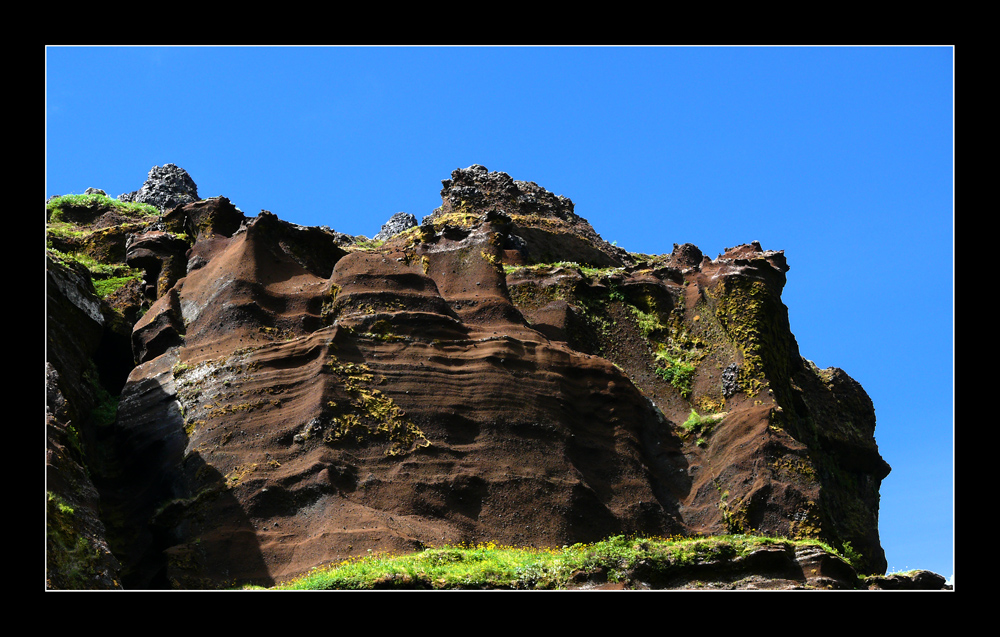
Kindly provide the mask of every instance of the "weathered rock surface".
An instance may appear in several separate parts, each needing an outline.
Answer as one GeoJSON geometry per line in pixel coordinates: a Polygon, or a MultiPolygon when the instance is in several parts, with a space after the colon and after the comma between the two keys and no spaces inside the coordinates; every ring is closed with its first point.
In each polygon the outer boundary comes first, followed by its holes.
{"type": "Polygon", "coordinates": [[[395,213],[382,227],[380,231],[372,238],[377,241],[384,241],[408,229],[418,225],[416,217],[411,214],[403,212],[395,213]]]}
{"type": "Polygon", "coordinates": [[[106,394],[102,389],[99,370],[94,361],[99,358],[107,326],[100,302],[86,273],[47,258],[47,323],[46,403],[47,563],[46,583],[48,588],[71,589],[121,589],[120,565],[108,546],[104,524],[101,518],[100,497],[91,479],[84,435],[90,435],[109,424],[100,417],[105,414],[106,394]]]}
{"type": "Polygon", "coordinates": [[[186,171],[172,163],[168,163],[161,167],[156,165],[149,171],[147,179],[139,190],[121,194],[117,199],[127,202],[147,203],[154,206],[162,211],[167,211],[179,205],[195,202],[199,200],[196,184],[186,171]]]}
{"type": "MultiPolygon", "coordinates": [[[[246,219],[225,197],[182,204],[131,232],[121,258],[142,271],[143,315],[132,323],[130,354],[136,365],[116,386],[117,418],[85,443],[103,459],[90,470],[107,522],[107,545],[122,566],[119,581],[127,588],[214,588],[249,582],[267,585],[345,557],[464,541],[536,546],[592,541],[616,534],[674,535],[749,532],[820,539],[857,554],[861,572],[885,572],[877,525],[879,484],[889,470],[874,442],[874,409],[863,389],[840,369],[820,370],[800,356],[780,296],[788,268],[784,254],[747,243],[710,260],[688,243],[657,257],[636,256],[603,241],[566,198],[475,165],[443,181],[442,206],[416,226],[393,232],[379,249],[360,248],[330,229],[291,225],[268,212],[246,219]]],[[[72,394],[101,329],[94,298],[81,297],[76,310],[92,318],[80,321],[50,312],[49,361],[72,394]]],[[[72,277],[53,267],[49,277],[72,277]]]]}

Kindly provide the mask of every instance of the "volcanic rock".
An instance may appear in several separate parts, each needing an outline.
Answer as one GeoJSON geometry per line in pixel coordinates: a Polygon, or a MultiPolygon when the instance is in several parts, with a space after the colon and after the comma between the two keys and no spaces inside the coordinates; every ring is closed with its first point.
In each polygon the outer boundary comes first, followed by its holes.
{"type": "MultiPolygon", "coordinates": [[[[514,545],[556,546],[617,535],[704,535],[751,532],[824,541],[856,551],[861,572],[885,572],[877,525],[879,484],[889,471],[874,442],[875,410],[861,386],[840,369],[818,369],[800,356],[781,297],[788,267],[783,253],[747,243],[710,260],[688,243],[660,256],[634,255],[604,241],[566,198],[475,164],[443,181],[442,205],[414,227],[409,219],[378,247],[349,241],[330,228],[296,226],[267,211],[248,219],[225,198],[183,202],[132,234],[124,260],[141,271],[148,309],[130,330],[134,366],[116,389],[117,417],[84,443],[103,461],[91,469],[107,524],[107,544],[120,564],[125,588],[216,588],[248,583],[270,585],[324,564],[381,551],[406,552],[437,544],[485,541],[514,545]]],[[[66,387],[81,383],[81,370],[102,333],[100,303],[87,288],[86,274],[53,268],[50,299],[49,360],[66,387]]],[[[801,574],[809,556],[788,553],[781,568],[801,574]]],[[[95,401],[74,397],[84,415],[95,401]]],[[[816,562],[816,573],[838,568],[816,562]]]]}
{"type": "Polygon", "coordinates": [[[403,212],[398,212],[391,217],[381,228],[379,233],[374,236],[373,240],[380,241],[384,241],[408,229],[418,225],[416,217],[411,214],[403,212]]]}
{"type": "Polygon", "coordinates": [[[518,251],[524,263],[544,263],[562,260],[597,266],[619,266],[630,261],[627,252],[603,240],[586,220],[575,214],[573,202],[569,198],[551,193],[535,183],[514,180],[506,173],[489,170],[477,164],[466,168],[453,171],[450,179],[442,181],[442,206],[423,219],[422,226],[433,226],[437,232],[445,225],[462,225],[468,223],[472,213],[476,216],[492,214],[509,220],[510,228],[505,234],[505,248],[518,251]]]}
{"type": "Polygon", "coordinates": [[[196,184],[186,171],[172,163],[168,163],[161,167],[156,165],[150,169],[146,180],[139,190],[121,194],[118,199],[125,202],[147,203],[154,206],[162,211],[167,211],[179,205],[199,201],[196,184]]]}
{"type": "Polygon", "coordinates": [[[105,425],[109,395],[102,388],[100,370],[94,360],[100,359],[101,344],[107,329],[107,319],[88,276],[78,268],[47,258],[47,317],[46,408],[47,566],[46,581],[49,588],[72,589],[121,589],[120,564],[109,548],[101,515],[100,495],[91,479],[89,468],[97,466],[86,458],[84,436],[91,436],[105,425]]]}

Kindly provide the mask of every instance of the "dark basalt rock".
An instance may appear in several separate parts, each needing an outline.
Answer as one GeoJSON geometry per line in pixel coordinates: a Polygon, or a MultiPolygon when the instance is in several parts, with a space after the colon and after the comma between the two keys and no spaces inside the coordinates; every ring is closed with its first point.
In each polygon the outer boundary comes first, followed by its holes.
{"type": "Polygon", "coordinates": [[[118,199],[124,202],[146,203],[154,206],[162,211],[167,211],[179,205],[195,202],[199,200],[196,184],[186,171],[172,163],[168,163],[161,167],[157,165],[150,169],[146,180],[139,190],[121,194],[118,199]]]}
{"type": "Polygon", "coordinates": [[[411,214],[403,212],[398,212],[391,217],[381,228],[379,233],[374,236],[372,240],[379,241],[384,241],[408,229],[418,225],[416,217],[411,214]]]}

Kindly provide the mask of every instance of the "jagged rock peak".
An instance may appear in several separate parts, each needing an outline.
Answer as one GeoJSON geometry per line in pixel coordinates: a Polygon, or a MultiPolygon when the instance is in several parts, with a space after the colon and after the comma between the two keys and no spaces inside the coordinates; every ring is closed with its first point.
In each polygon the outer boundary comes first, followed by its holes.
{"type": "Polygon", "coordinates": [[[507,173],[489,170],[481,165],[475,164],[467,168],[453,170],[450,179],[442,180],[442,207],[430,216],[460,211],[468,207],[480,210],[497,209],[509,214],[530,215],[559,218],[568,221],[575,220],[574,205],[569,198],[549,192],[534,182],[526,182],[512,179],[507,173]]]}
{"type": "Polygon", "coordinates": [[[403,212],[399,212],[395,214],[381,227],[380,232],[375,235],[374,240],[384,241],[401,232],[418,225],[417,219],[414,215],[403,212]]]}
{"type": "Polygon", "coordinates": [[[161,166],[153,166],[150,170],[146,180],[140,190],[124,193],[117,198],[121,201],[127,201],[150,204],[165,212],[177,206],[198,201],[197,186],[186,170],[171,163],[161,166]]]}

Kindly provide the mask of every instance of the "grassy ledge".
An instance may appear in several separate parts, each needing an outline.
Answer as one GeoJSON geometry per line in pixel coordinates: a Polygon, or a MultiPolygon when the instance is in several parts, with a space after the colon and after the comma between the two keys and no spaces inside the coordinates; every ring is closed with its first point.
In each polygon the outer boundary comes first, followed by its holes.
{"type": "Polygon", "coordinates": [[[160,216],[160,212],[156,207],[149,204],[134,202],[125,202],[100,194],[70,194],[51,198],[46,204],[47,211],[53,221],[61,220],[62,210],[67,207],[77,207],[81,208],[92,207],[104,207],[112,209],[125,216],[136,218],[146,218],[160,216]]]}
{"type": "Polygon", "coordinates": [[[610,582],[626,581],[631,570],[640,563],[656,563],[660,571],[737,558],[765,545],[815,545],[843,558],[837,550],[818,540],[797,540],[746,535],[691,538],[633,537],[617,536],[592,544],[576,544],[559,548],[532,548],[499,546],[493,543],[434,547],[407,555],[373,554],[314,569],[302,577],[279,584],[272,588],[245,587],[256,590],[361,590],[398,588],[555,590],[577,587],[591,575],[599,573],[610,582]]]}

